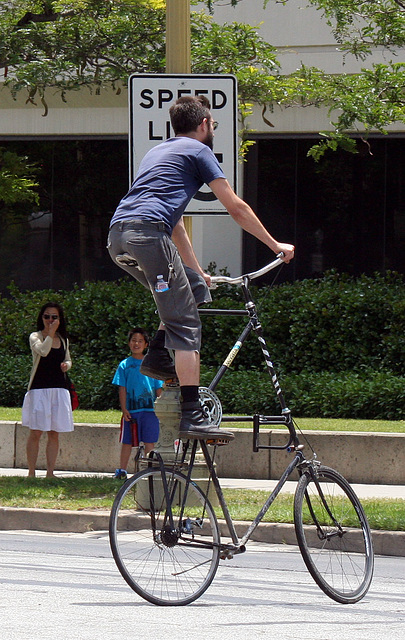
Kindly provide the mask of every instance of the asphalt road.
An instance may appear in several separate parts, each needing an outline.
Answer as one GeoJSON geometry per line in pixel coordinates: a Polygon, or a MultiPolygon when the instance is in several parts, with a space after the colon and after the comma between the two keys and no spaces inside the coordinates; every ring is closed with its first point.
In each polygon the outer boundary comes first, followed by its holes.
{"type": "Polygon", "coordinates": [[[204,638],[219,640],[247,640],[252,638],[340,640],[393,640],[405,638],[405,558],[377,557],[374,578],[370,591],[362,601],[353,605],[341,605],[331,600],[321,592],[307,572],[296,547],[281,547],[260,543],[249,543],[247,554],[222,562],[212,585],[200,599],[186,607],[157,607],[142,600],[123,581],[111,556],[106,531],[83,534],[56,534],[9,531],[0,533],[0,605],[1,635],[4,640],[115,640],[138,638],[145,640],[204,638]]]}

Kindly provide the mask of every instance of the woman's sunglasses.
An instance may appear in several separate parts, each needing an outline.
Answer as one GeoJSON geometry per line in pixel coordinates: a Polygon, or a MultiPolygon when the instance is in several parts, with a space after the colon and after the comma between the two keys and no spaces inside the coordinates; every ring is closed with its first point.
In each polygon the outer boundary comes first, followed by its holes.
{"type": "Polygon", "coordinates": [[[58,315],[52,314],[43,314],[43,318],[47,320],[51,319],[54,320],[58,319],[59,317],[58,315]]]}

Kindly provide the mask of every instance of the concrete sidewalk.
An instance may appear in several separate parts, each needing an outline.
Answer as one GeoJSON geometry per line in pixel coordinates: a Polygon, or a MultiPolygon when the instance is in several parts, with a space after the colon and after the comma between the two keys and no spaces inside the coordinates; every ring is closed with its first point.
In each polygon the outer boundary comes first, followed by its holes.
{"type": "MultiPolygon", "coordinates": [[[[7,530],[34,530],[52,532],[84,532],[92,530],[108,530],[109,512],[92,511],[88,510],[78,511],[0,507],[0,529],[7,530]]],[[[294,526],[287,524],[261,523],[252,535],[252,540],[276,544],[296,544],[294,526]]],[[[380,555],[405,556],[405,532],[373,531],[373,541],[375,553],[380,555]]],[[[405,485],[375,485],[351,484],[354,490],[360,499],[371,498],[403,498],[405,510],[405,485]]],[[[261,480],[226,478],[220,478],[222,488],[235,488],[271,491],[278,482],[274,480],[261,480]]],[[[63,471],[56,471],[55,476],[60,477],[86,476],[101,477],[112,477],[111,473],[98,473],[63,471]]],[[[20,469],[0,468],[0,476],[27,476],[27,469],[20,469]]],[[[284,492],[295,493],[296,482],[287,481],[283,488],[284,492]]],[[[247,523],[237,523],[236,528],[239,536],[246,530],[247,523]]],[[[227,536],[225,524],[221,523],[221,535],[227,536]]],[[[36,477],[44,477],[47,473],[43,470],[39,470],[36,477]]],[[[117,482],[117,488],[121,484],[117,482]]]]}

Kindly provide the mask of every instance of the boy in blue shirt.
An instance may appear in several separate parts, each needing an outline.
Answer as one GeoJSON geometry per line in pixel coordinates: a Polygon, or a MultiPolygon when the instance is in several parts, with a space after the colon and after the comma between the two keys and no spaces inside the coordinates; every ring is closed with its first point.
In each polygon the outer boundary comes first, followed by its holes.
{"type": "Polygon", "coordinates": [[[139,442],[143,442],[145,455],[152,450],[159,436],[159,422],[154,410],[154,401],[161,393],[161,388],[164,383],[160,380],[150,378],[139,372],[145,351],[149,344],[149,338],[144,329],[138,327],[128,332],[128,344],[132,355],[124,360],[119,364],[112,382],[119,387],[119,398],[122,415],[120,437],[121,446],[120,467],[115,473],[115,477],[119,479],[127,479],[127,468],[133,446],[138,446],[139,442]]]}

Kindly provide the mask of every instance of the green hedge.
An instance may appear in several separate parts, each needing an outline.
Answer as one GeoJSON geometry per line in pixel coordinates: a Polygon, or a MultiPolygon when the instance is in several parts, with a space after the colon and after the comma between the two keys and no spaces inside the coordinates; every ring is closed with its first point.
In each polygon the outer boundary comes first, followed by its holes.
{"type": "MultiPolygon", "coordinates": [[[[405,377],[365,370],[362,374],[344,372],[338,375],[328,372],[316,374],[304,372],[300,374],[286,375],[279,380],[289,407],[295,417],[319,417],[330,418],[403,420],[405,413],[405,377]]],[[[235,413],[241,415],[251,415],[256,412],[271,415],[279,414],[280,410],[266,372],[254,371],[231,371],[226,374],[219,384],[216,391],[220,399],[225,413],[235,413]]],[[[201,383],[207,386],[212,378],[212,371],[203,371],[201,383]]]]}
{"type": "Polygon", "coordinates": [[[86,283],[82,288],[76,287],[70,291],[56,291],[48,290],[23,293],[14,286],[10,286],[10,298],[0,298],[0,324],[2,336],[0,352],[15,355],[29,352],[28,336],[35,328],[36,320],[40,307],[48,301],[59,302],[63,306],[68,322],[68,331],[72,354],[75,358],[86,356],[99,363],[116,361],[128,353],[126,337],[129,329],[135,326],[143,326],[154,331],[157,327],[158,321],[152,296],[141,286],[135,286],[131,280],[123,279],[115,282],[86,283]]]}
{"type": "MultiPolygon", "coordinates": [[[[405,368],[405,297],[403,276],[394,273],[356,278],[329,272],[324,278],[255,289],[254,294],[271,355],[290,406],[297,416],[403,419],[405,412],[404,386],[405,368]]],[[[21,404],[31,365],[28,336],[35,327],[36,316],[41,305],[48,300],[61,301],[66,311],[74,366],[72,376],[78,390],[82,408],[105,409],[118,406],[116,389],[111,385],[111,378],[119,361],[127,355],[126,335],[129,328],[139,324],[154,332],[159,324],[151,294],[127,278],[114,282],[88,283],[71,291],[50,291],[22,292],[12,285],[8,296],[0,298],[0,329],[2,337],[0,347],[0,405],[17,406],[21,404]]],[[[273,413],[277,409],[262,362],[262,356],[256,340],[251,336],[218,389],[225,412],[248,413],[260,411],[273,413]]],[[[202,383],[207,385],[212,376],[211,371],[223,361],[244,325],[241,318],[203,316],[202,383]]],[[[243,307],[239,289],[222,285],[213,295],[212,307],[225,308],[243,307]]]]}
{"type": "MultiPolygon", "coordinates": [[[[265,287],[255,291],[254,297],[259,309],[259,314],[272,358],[280,372],[289,373],[335,371],[356,371],[360,373],[364,368],[380,368],[401,375],[405,375],[405,299],[404,280],[402,275],[389,273],[385,277],[377,273],[373,278],[364,276],[357,279],[331,272],[322,279],[305,280],[283,285],[270,289],[265,287]]],[[[240,326],[240,320],[224,318],[204,318],[204,362],[215,364],[211,361],[218,356],[223,360],[232,337],[236,339],[240,326]]],[[[250,341],[241,354],[242,368],[250,368],[262,360],[260,351],[255,341],[250,341]]],[[[229,296],[215,301],[214,306],[231,307],[229,296]]]]}
{"type": "MultiPolygon", "coordinates": [[[[314,373],[304,372],[280,377],[280,382],[289,406],[295,416],[308,417],[329,417],[397,420],[404,419],[405,411],[405,378],[388,373],[381,373],[370,370],[362,373],[346,372],[335,374],[330,372],[314,373]]],[[[231,371],[226,374],[217,387],[217,393],[221,400],[224,412],[248,415],[256,412],[273,415],[279,413],[279,408],[268,376],[265,370],[231,371]]],[[[98,363],[86,356],[75,358],[72,376],[79,394],[81,408],[100,410],[119,408],[117,389],[110,383],[117,363],[98,363]]],[[[0,378],[0,397],[2,406],[20,406],[23,400],[31,358],[27,356],[12,356],[2,362],[2,374],[0,378]]],[[[201,385],[208,386],[215,372],[213,368],[202,367],[201,385]]]]}

